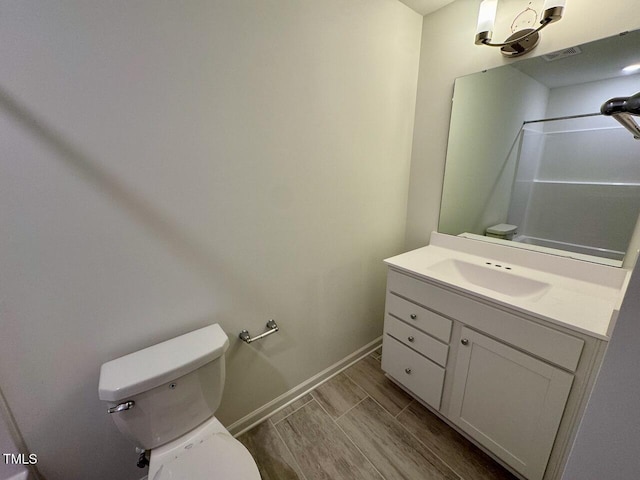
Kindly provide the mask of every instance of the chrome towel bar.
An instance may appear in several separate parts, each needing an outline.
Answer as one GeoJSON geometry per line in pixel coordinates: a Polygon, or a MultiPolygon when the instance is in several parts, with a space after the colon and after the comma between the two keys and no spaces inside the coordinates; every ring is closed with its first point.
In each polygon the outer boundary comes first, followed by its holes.
{"type": "Polygon", "coordinates": [[[239,338],[249,344],[257,340],[259,340],[278,331],[279,329],[274,319],[270,319],[267,323],[266,326],[268,330],[257,336],[252,338],[250,334],[247,330],[242,330],[239,335],[239,338]]]}

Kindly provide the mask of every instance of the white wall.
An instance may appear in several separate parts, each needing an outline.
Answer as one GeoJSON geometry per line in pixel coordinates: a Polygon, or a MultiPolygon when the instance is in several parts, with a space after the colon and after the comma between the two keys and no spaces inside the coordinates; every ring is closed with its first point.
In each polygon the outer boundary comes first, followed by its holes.
{"type": "Polygon", "coordinates": [[[637,478],[640,467],[640,457],[637,452],[640,441],[640,417],[637,412],[640,405],[640,378],[637,374],[637,367],[640,363],[640,350],[637,345],[640,340],[640,263],[637,262],[605,358],[579,430],[563,476],[563,480],[626,480],[637,478]]]}
{"type": "MultiPolygon", "coordinates": [[[[424,17],[420,66],[408,206],[406,248],[410,249],[427,244],[430,232],[437,229],[451,107],[453,87],[455,78],[514,61],[509,59],[504,59],[497,49],[473,45],[479,0],[458,0],[429,15],[424,17]]],[[[542,32],[540,44],[530,56],[536,56],[640,27],[638,16],[628,13],[635,11],[638,3],[634,0],[622,0],[606,4],[606,13],[602,13],[602,2],[596,0],[568,1],[564,18],[558,23],[550,26],[542,32]]],[[[500,0],[494,39],[501,40],[508,36],[508,27],[515,12],[524,9],[529,2],[525,0],[500,0]]],[[[534,7],[540,7],[543,2],[535,0],[534,7]]]]}
{"type": "MultiPolygon", "coordinates": [[[[613,97],[619,97],[630,96],[638,92],[640,88],[640,74],[636,74],[567,86],[550,89],[549,101],[546,114],[546,118],[574,115],[599,112],[603,102],[613,97]]],[[[590,126],[596,127],[619,126],[618,122],[609,117],[594,117],[590,119],[583,119],[576,124],[575,128],[590,126]]],[[[552,131],[557,122],[551,122],[545,126],[545,131],[552,131]]],[[[568,121],[560,123],[565,129],[573,125],[568,121]]]]}
{"type": "Polygon", "coordinates": [[[422,17],[395,0],[301,2],[297,0],[163,2],[78,0],[56,1],[4,1],[0,18],[0,141],[3,153],[0,164],[0,384],[30,450],[38,455],[40,471],[49,479],[138,479],[135,452],[114,427],[97,396],[98,368],[105,361],[213,322],[219,322],[232,340],[227,356],[227,384],[219,418],[228,425],[376,338],[382,331],[385,273],[381,259],[402,252],[422,17]],[[254,345],[239,344],[236,336],[243,327],[259,334],[269,318],[277,319],[282,332],[254,345]]]}

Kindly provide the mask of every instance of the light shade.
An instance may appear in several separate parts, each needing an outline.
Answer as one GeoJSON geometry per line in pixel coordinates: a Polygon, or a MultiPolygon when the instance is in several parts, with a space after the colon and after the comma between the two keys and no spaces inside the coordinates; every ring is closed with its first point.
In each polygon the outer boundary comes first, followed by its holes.
{"type": "Polygon", "coordinates": [[[566,0],[545,0],[544,6],[543,7],[543,11],[553,8],[558,7],[564,7],[566,4],[566,0]]]}
{"type": "MultiPolygon", "coordinates": [[[[494,26],[497,8],[497,0],[483,0],[480,5],[480,8],[478,16],[478,22],[476,32],[476,34],[487,32],[492,32],[494,26]]],[[[492,35],[489,33],[489,39],[492,35]]]]}
{"type": "Polygon", "coordinates": [[[561,19],[563,14],[564,8],[566,4],[566,0],[545,0],[542,17],[540,23],[546,24],[555,22],[561,19]]]}

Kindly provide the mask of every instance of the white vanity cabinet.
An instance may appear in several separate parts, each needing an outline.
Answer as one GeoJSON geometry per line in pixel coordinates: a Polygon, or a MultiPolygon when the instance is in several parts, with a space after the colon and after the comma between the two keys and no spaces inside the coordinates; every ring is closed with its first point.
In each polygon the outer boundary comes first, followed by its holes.
{"type": "Polygon", "coordinates": [[[545,323],[524,314],[430,281],[407,272],[391,268],[388,273],[383,344],[382,367],[389,377],[454,427],[523,478],[529,480],[558,480],[574,434],[606,342],[558,326],[545,323]]]}
{"type": "Polygon", "coordinates": [[[449,418],[474,439],[527,478],[542,479],[573,382],[573,375],[558,368],[468,328],[463,327],[461,331],[461,346],[458,350],[456,366],[452,373],[453,381],[449,418]]]}

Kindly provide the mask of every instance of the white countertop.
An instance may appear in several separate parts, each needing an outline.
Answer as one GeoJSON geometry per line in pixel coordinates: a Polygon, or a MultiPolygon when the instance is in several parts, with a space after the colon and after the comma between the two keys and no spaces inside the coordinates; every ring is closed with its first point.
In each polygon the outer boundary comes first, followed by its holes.
{"type": "Polygon", "coordinates": [[[386,264],[396,269],[410,273],[435,283],[455,289],[559,325],[605,340],[610,338],[630,274],[628,270],[504,246],[476,240],[440,234],[433,232],[429,246],[384,260],[386,264]]]}

